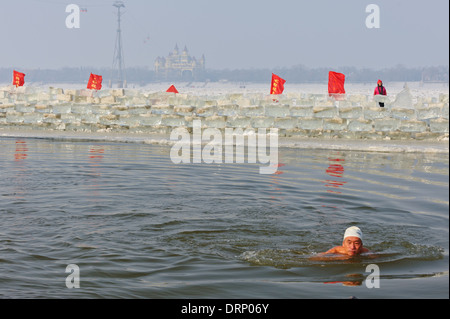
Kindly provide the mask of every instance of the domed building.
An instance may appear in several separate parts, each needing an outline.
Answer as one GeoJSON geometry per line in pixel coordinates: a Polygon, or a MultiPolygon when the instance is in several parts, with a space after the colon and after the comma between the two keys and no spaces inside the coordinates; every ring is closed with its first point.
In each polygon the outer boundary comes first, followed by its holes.
{"type": "Polygon", "coordinates": [[[166,57],[157,57],[155,61],[155,75],[157,79],[164,80],[179,80],[188,81],[199,80],[204,73],[205,67],[205,59],[204,55],[198,60],[194,57],[190,56],[186,47],[184,49],[180,54],[177,44],[173,51],[166,57]]]}

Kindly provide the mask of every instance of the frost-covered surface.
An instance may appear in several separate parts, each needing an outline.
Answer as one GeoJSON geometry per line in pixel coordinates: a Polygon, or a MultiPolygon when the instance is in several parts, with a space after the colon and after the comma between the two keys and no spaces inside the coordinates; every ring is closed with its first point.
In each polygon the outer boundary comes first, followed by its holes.
{"type": "Polygon", "coordinates": [[[367,141],[408,141],[448,142],[449,98],[447,83],[386,83],[388,97],[373,97],[374,84],[346,84],[346,95],[333,97],[327,96],[327,84],[302,84],[286,85],[284,95],[270,95],[268,86],[263,84],[223,83],[211,83],[175,84],[180,94],[164,92],[171,83],[159,83],[137,88],[117,89],[104,88],[98,91],[83,89],[84,85],[32,85],[16,88],[9,85],[0,86],[0,134],[10,136],[19,133],[33,135],[74,136],[84,134],[96,138],[103,135],[107,138],[116,135],[123,140],[136,141],[170,142],[169,135],[176,127],[183,127],[192,132],[193,120],[201,120],[202,128],[256,130],[263,128],[277,128],[279,137],[288,140],[285,144],[297,148],[296,140],[304,144],[313,141],[315,146],[328,140],[363,140],[365,147],[369,147],[367,141]],[[384,102],[385,107],[380,107],[378,102],[384,102]],[[151,136],[161,137],[154,140],[151,136]]]}

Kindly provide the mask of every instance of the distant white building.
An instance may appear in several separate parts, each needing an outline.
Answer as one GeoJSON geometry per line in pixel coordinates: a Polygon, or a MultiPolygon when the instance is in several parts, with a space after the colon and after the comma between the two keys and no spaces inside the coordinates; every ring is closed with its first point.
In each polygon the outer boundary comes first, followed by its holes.
{"type": "Polygon", "coordinates": [[[202,76],[205,69],[205,59],[204,55],[198,60],[194,57],[190,56],[186,47],[184,49],[180,54],[177,44],[173,51],[166,57],[157,57],[154,65],[156,78],[163,80],[184,80],[188,81],[195,80],[202,76]]]}

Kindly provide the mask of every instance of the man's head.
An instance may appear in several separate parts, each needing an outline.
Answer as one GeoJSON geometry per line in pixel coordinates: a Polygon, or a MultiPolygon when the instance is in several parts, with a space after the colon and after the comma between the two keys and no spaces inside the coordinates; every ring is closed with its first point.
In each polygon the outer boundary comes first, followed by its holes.
{"type": "Polygon", "coordinates": [[[359,228],[355,226],[350,226],[352,227],[347,228],[345,232],[342,246],[346,249],[348,255],[352,256],[360,254],[363,246],[362,239],[362,232],[359,228]]]}

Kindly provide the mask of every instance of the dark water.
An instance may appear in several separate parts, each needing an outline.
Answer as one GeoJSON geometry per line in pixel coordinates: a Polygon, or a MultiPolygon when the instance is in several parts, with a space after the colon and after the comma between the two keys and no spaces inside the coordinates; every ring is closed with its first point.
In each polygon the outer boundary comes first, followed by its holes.
{"type": "Polygon", "coordinates": [[[258,164],[173,164],[169,156],[170,146],[90,141],[78,142],[25,138],[0,138],[0,297],[5,298],[345,298],[351,295],[363,298],[448,298],[449,196],[449,154],[418,154],[296,149],[280,149],[278,175],[260,175],[258,164]],[[351,260],[313,261],[308,258],[341,243],[344,229],[355,224],[363,230],[365,244],[378,258],[361,257],[351,260]],[[80,288],[66,288],[66,266],[75,263],[80,269],[80,288]],[[376,264],[380,271],[380,288],[368,288],[366,266],[376,264]]]}

